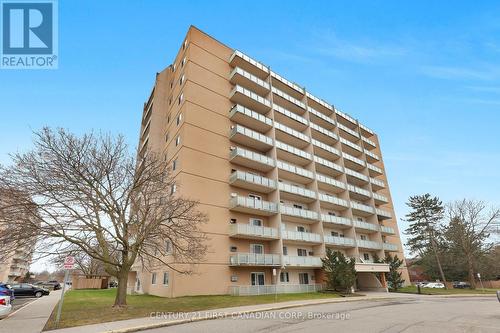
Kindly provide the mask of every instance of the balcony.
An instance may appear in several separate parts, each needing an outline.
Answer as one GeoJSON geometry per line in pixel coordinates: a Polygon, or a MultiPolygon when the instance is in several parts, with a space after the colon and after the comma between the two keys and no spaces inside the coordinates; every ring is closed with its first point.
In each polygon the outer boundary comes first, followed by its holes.
{"type": "Polygon", "coordinates": [[[333,114],[334,108],[330,104],[323,100],[313,95],[308,92],[306,92],[306,95],[308,99],[309,104],[316,104],[322,108],[326,110],[325,111],[327,110],[328,114],[333,114]]]}
{"type": "Polygon", "coordinates": [[[281,198],[289,200],[309,203],[316,200],[316,192],[308,189],[293,185],[281,182],[278,182],[278,189],[282,192],[280,196],[281,198]]]}
{"type": "Polygon", "coordinates": [[[391,212],[386,210],[377,208],[376,211],[377,215],[380,220],[389,219],[393,218],[391,212]]]}
{"type": "Polygon", "coordinates": [[[366,163],[362,160],[344,152],[342,152],[342,155],[344,159],[344,165],[349,168],[356,170],[362,170],[366,167],[366,163]]]}
{"type": "Polygon", "coordinates": [[[379,204],[384,204],[389,202],[387,197],[386,196],[373,192],[375,193],[372,193],[374,199],[376,204],[381,205],[379,204]]]}
{"type": "Polygon", "coordinates": [[[359,140],[360,136],[358,132],[340,123],[339,122],[338,127],[339,127],[341,136],[342,136],[350,140],[359,140]]]}
{"type": "Polygon", "coordinates": [[[383,175],[383,170],[380,168],[372,164],[368,163],[367,165],[369,173],[369,175],[373,177],[376,176],[383,175]]]}
{"type": "Polygon", "coordinates": [[[371,149],[375,149],[377,147],[375,142],[366,138],[367,137],[362,136],[361,138],[363,142],[364,147],[369,150],[371,149]]]}
{"type": "Polygon", "coordinates": [[[373,136],[375,133],[370,129],[364,125],[360,123],[359,125],[363,136],[368,137],[366,138],[373,136]]]}
{"type": "Polygon", "coordinates": [[[369,223],[362,221],[354,220],[354,225],[356,229],[361,230],[365,232],[372,233],[377,232],[380,230],[380,226],[377,224],[369,223]]]}
{"type": "Polygon", "coordinates": [[[311,121],[327,129],[332,129],[334,128],[336,124],[334,119],[328,116],[323,113],[316,110],[315,109],[308,106],[308,109],[310,116],[311,121]]]}
{"type": "Polygon", "coordinates": [[[363,174],[353,170],[346,167],[345,170],[348,182],[353,184],[360,185],[364,185],[368,183],[369,181],[369,177],[363,174]]]}
{"type": "Polygon", "coordinates": [[[344,210],[349,208],[349,204],[346,200],[327,194],[323,193],[319,193],[319,200],[321,201],[321,205],[322,207],[336,210],[344,210]]]}
{"type": "Polygon", "coordinates": [[[310,256],[283,256],[283,263],[285,266],[298,267],[322,267],[322,262],[320,257],[310,256]]]}
{"type": "Polygon", "coordinates": [[[371,206],[351,201],[351,207],[353,211],[354,214],[363,216],[367,216],[372,215],[375,213],[375,209],[371,206]]]}
{"type": "Polygon", "coordinates": [[[232,173],[229,179],[229,183],[234,186],[246,189],[253,191],[264,193],[270,193],[276,189],[276,182],[271,179],[246,172],[238,170],[232,173]]]}
{"type": "Polygon", "coordinates": [[[352,226],[352,222],[350,219],[343,217],[336,216],[325,214],[321,214],[321,219],[323,223],[332,224],[336,227],[339,227],[343,229],[345,228],[349,228],[352,226]]]}
{"type": "Polygon", "coordinates": [[[231,73],[229,78],[230,82],[236,85],[240,85],[246,87],[260,95],[267,95],[270,89],[270,85],[265,81],[250,73],[242,69],[243,68],[235,67],[231,73]]]}
{"type": "Polygon", "coordinates": [[[338,121],[348,127],[352,129],[356,128],[358,123],[357,122],[356,120],[347,114],[335,108],[335,112],[338,117],[337,118],[338,121]]]}
{"type": "Polygon", "coordinates": [[[248,224],[231,224],[229,230],[229,236],[235,238],[252,239],[256,239],[271,240],[279,238],[278,231],[276,228],[265,227],[252,225],[248,224]]]}
{"type": "Polygon", "coordinates": [[[230,256],[230,263],[229,261],[230,266],[281,266],[280,255],[276,254],[266,254],[244,253],[238,253],[230,256]]]}
{"type": "Polygon", "coordinates": [[[247,128],[240,125],[236,125],[232,127],[230,133],[230,137],[229,137],[232,142],[235,142],[262,152],[266,152],[273,148],[273,140],[270,138],[260,133],[247,128]]]}
{"type": "Polygon", "coordinates": [[[381,250],[382,248],[382,243],[366,240],[357,239],[356,242],[358,247],[361,248],[368,249],[381,250]]]}
{"type": "Polygon", "coordinates": [[[271,295],[285,293],[309,293],[321,291],[324,287],[320,284],[290,284],[286,284],[256,285],[230,286],[230,295],[235,296],[243,296],[266,295],[271,295]]]}
{"type": "Polygon", "coordinates": [[[237,50],[230,57],[229,63],[234,67],[239,67],[259,77],[259,78],[264,79],[269,75],[269,71],[268,67],[237,50]]]}
{"type": "Polygon", "coordinates": [[[358,200],[366,200],[370,198],[371,198],[371,192],[362,188],[349,184],[347,184],[347,187],[350,193],[350,197],[353,199],[358,200]]]}
{"type": "Polygon", "coordinates": [[[230,153],[230,162],[244,166],[253,169],[261,171],[269,171],[275,167],[275,161],[271,158],[265,155],[261,154],[248,150],[239,147],[235,147],[230,153]]]}
{"type": "Polygon", "coordinates": [[[370,163],[374,163],[379,161],[380,160],[379,156],[367,150],[364,150],[366,157],[367,161],[370,163]]]}
{"type": "Polygon", "coordinates": [[[389,235],[393,235],[395,234],[395,230],[391,227],[386,226],[382,225],[380,225],[380,229],[383,235],[384,234],[389,235]]]}
{"type": "Polygon", "coordinates": [[[387,243],[383,243],[383,250],[393,252],[398,252],[398,246],[395,244],[387,243]]]}
{"type": "Polygon", "coordinates": [[[324,237],[324,241],[327,246],[330,245],[347,248],[348,247],[353,247],[355,246],[355,242],[353,238],[340,237],[325,235],[324,237]]]}
{"type": "Polygon", "coordinates": [[[287,179],[297,183],[306,184],[312,182],[313,178],[313,172],[292,164],[287,163],[283,161],[278,160],[277,163],[278,173],[278,177],[287,179]]]}
{"type": "Polygon", "coordinates": [[[342,174],[344,169],[343,167],[337,164],[317,156],[314,156],[314,160],[316,163],[316,170],[319,172],[336,176],[342,174]]]}
{"type": "Polygon", "coordinates": [[[312,136],[313,138],[329,145],[331,145],[335,144],[338,140],[338,136],[332,131],[311,122],[310,125],[312,132],[312,136]]]}
{"type": "Polygon", "coordinates": [[[317,182],[318,180],[318,185],[319,189],[335,193],[339,193],[345,191],[346,187],[346,184],[333,178],[324,175],[317,172],[316,176],[317,182]]]}
{"type": "Polygon", "coordinates": [[[313,223],[317,221],[319,217],[318,218],[318,214],[314,211],[287,206],[280,204],[280,211],[282,215],[288,217],[285,219],[292,222],[305,223],[313,223]]]}
{"type": "Polygon", "coordinates": [[[295,129],[300,131],[304,131],[307,128],[309,123],[308,120],[276,104],[273,104],[273,110],[275,111],[274,116],[275,120],[295,129]]]}
{"type": "Polygon", "coordinates": [[[277,155],[279,159],[284,159],[292,163],[297,164],[303,166],[310,163],[312,158],[310,154],[302,150],[290,145],[284,143],[280,141],[276,140],[277,155]]]}
{"type": "Polygon", "coordinates": [[[341,137],[340,140],[340,141],[342,145],[342,149],[346,151],[348,153],[354,156],[360,156],[363,152],[363,151],[362,147],[352,142],[341,137]]]}
{"type": "Polygon", "coordinates": [[[388,272],[390,271],[389,264],[381,263],[376,263],[360,262],[356,262],[355,267],[356,272],[360,273],[363,272],[372,272],[370,273],[377,272],[388,272]]]}
{"type": "Polygon", "coordinates": [[[385,188],[385,183],[381,180],[373,178],[370,178],[370,182],[372,185],[372,189],[376,191],[381,189],[385,188]]]}
{"type": "Polygon", "coordinates": [[[310,140],[308,136],[294,129],[280,123],[275,122],[276,134],[276,139],[282,141],[289,143],[294,146],[302,149],[309,144],[310,140]]]}
{"type": "Polygon", "coordinates": [[[283,240],[292,241],[302,243],[318,243],[318,244],[322,242],[321,237],[321,235],[313,233],[305,232],[290,231],[286,230],[282,230],[282,236],[283,240]]]}
{"type": "Polygon", "coordinates": [[[282,91],[294,97],[299,99],[303,96],[304,92],[304,89],[298,85],[288,80],[276,73],[272,71],[271,72],[271,76],[273,80],[273,86],[275,86],[282,91]]]}
{"type": "Polygon", "coordinates": [[[293,112],[297,113],[301,115],[305,113],[306,109],[306,108],[305,104],[301,101],[291,96],[280,90],[275,87],[271,88],[274,97],[273,101],[287,109],[288,109],[293,112]]]}
{"type": "Polygon", "coordinates": [[[261,114],[240,105],[235,105],[230,111],[229,117],[233,121],[240,124],[257,131],[264,133],[270,130],[273,126],[273,121],[269,118],[261,114]]]}
{"type": "Polygon", "coordinates": [[[314,154],[325,159],[330,160],[337,160],[341,155],[340,151],[333,147],[315,139],[312,139],[313,148],[314,154]]]}
{"type": "Polygon", "coordinates": [[[271,108],[271,104],[269,100],[247,89],[238,85],[233,88],[230,94],[230,100],[236,104],[240,104],[262,114],[265,114],[269,112],[271,108]]]}
{"type": "Polygon", "coordinates": [[[270,216],[275,214],[278,212],[276,203],[254,199],[247,197],[238,196],[230,198],[230,205],[229,209],[232,211],[236,211],[249,214],[253,214],[263,216],[270,216]]]}

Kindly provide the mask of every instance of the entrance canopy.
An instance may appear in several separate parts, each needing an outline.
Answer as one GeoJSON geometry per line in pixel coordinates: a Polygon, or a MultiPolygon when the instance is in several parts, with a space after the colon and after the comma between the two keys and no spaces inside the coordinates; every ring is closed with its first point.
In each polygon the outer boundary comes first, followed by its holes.
{"type": "Polygon", "coordinates": [[[389,264],[381,263],[357,263],[356,262],[355,267],[356,272],[360,273],[363,272],[388,272],[390,271],[389,266],[389,264]]]}

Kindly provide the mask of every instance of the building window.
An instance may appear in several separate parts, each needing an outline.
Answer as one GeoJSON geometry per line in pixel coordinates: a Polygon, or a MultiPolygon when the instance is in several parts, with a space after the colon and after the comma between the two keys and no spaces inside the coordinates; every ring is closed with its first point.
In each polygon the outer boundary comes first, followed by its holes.
{"type": "Polygon", "coordinates": [[[185,77],[184,73],[180,78],[179,80],[179,84],[180,86],[184,83],[185,77]]]}
{"type": "Polygon", "coordinates": [[[171,187],[171,193],[169,194],[173,195],[176,191],[176,184],[173,184],[171,187]]]}
{"type": "Polygon", "coordinates": [[[185,50],[187,45],[187,40],[185,40],[183,44],[183,48],[182,46],[183,50],[185,50]]]}
{"type": "Polygon", "coordinates": [[[303,226],[297,226],[296,228],[297,232],[306,232],[305,227],[303,226]]]}
{"type": "Polygon", "coordinates": [[[328,215],[332,216],[336,216],[337,215],[333,212],[328,212],[328,215]]]}
{"type": "Polygon", "coordinates": [[[261,196],[260,196],[253,194],[249,194],[248,197],[257,201],[260,201],[261,200],[261,196]]]}
{"type": "Polygon", "coordinates": [[[167,132],[165,136],[165,142],[168,142],[169,138],[169,133],[167,132]]]}
{"type": "Polygon", "coordinates": [[[152,273],[151,282],[152,285],[155,285],[156,283],[156,275],[157,277],[156,273],[152,273]]]}
{"type": "Polygon", "coordinates": [[[283,246],[283,255],[288,255],[288,250],[286,246],[283,246]]]}
{"type": "Polygon", "coordinates": [[[173,79],[170,83],[170,88],[173,88],[173,83],[174,85],[173,79]]]}
{"type": "Polygon", "coordinates": [[[177,168],[177,165],[178,159],[175,159],[172,164],[172,169],[174,172],[177,168]]]}
{"type": "Polygon", "coordinates": [[[177,136],[175,143],[176,146],[179,146],[181,142],[181,137],[179,136],[177,136]]]}
{"type": "Polygon", "coordinates": [[[187,59],[188,58],[184,57],[181,63],[181,67],[184,67],[185,64],[187,59]]]}
{"type": "Polygon", "coordinates": [[[334,231],[332,231],[331,234],[331,236],[336,237],[340,236],[339,235],[339,233],[334,231]]]}
{"type": "Polygon", "coordinates": [[[280,282],[284,283],[288,283],[290,281],[289,278],[289,273],[287,272],[281,272],[280,275],[280,282]]]}
{"type": "Polygon", "coordinates": [[[363,256],[364,260],[370,260],[370,255],[367,253],[363,253],[363,256]]]}
{"type": "Polygon", "coordinates": [[[179,106],[183,101],[184,99],[183,93],[182,92],[179,96],[178,101],[179,106]]]}
{"type": "Polygon", "coordinates": [[[253,226],[260,226],[258,227],[262,226],[263,222],[262,219],[252,218],[250,218],[250,224],[253,226]]]}
{"type": "Polygon", "coordinates": [[[172,103],[172,98],[170,98],[169,101],[169,105],[173,104],[172,103]]]}
{"type": "Polygon", "coordinates": [[[305,249],[299,249],[301,248],[297,249],[297,255],[300,256],[307,256],[307,250],[305,249]]]}
{"type": "Polygon", "coordinates": [[[298,204],[293,204],[293,207],[299,209],[303,209],[303,206],[298,204]]]}
{"type": "Polygon", "coordinates": [[[165,243],[165,247],[166,253],[171,253],[172,251],[172,242],[169,240],[168,239],[165,243]]]}
{"type": "Polygon", "coordinates": [[[231,246],[230,248],[230,252],[237,252],[237,247],[235,246],[231,246]]]}
{"type": "Polygon", "coordinates": [[[308,273],[299,273],[299,284],[309,284],[309,277],[308,273]]]}
{"type": "Polygon", "coordinates": [[[230,224],[236,224],[237,223],[237,219],[231,218],[230,220],[230,224]]]}
{"type": "Polygon", "coordinates": [[[164,272],[163,275],[163,285],[168,286],[169,282],[169,274],[168,272],[164,272]]]}
{"type": "Polygon", "coordinates": [[[250,253],[257,254],[263,254],[264,252],[264,246],[261,244],[250,244],[250,253]]]}
{"type": "Polygon", "coordinates": [[[181,113],[177,116],[176,121],[176,125],[179,125],[181,123],[182,119],[182,113],[181,113]]]}
{"type": "Polygon", "coordinates": [[[173,73],[174,72],[175,72],[176,67],[175,63],[171,65],[173,66],[171,68],[173,73]]]}
{"type": "Polygon", "coordinates": [[[363,240],[367,240],[367,239],[366,235],[360,235],[360,239],[363,240]]]}

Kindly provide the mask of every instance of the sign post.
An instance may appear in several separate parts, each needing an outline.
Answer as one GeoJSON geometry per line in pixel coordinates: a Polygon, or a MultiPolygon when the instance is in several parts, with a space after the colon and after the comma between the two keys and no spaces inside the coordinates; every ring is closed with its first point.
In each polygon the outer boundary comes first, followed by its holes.
{"type": "Polygon", "coordinates": [[[61,313],[64,297],[66,286],[68,282],[69,275],[69,271],[74,268],[75,261],[74,257],[68,255],[65,259],[63,267],[65,271],[63,286],[61,291],[61,295],[58,307],[55,326],[58,327],[60,320],[61,313]]]}
{"type": "Polygon", "coordinates": [[[276,268],[273,268],[273,271],[272,271],[275,282],[275,302],[277,302],[277,288],[278,284],[277,273],[276,268]]]}
{"type": "Polygon", "coordinates": [[[482,291],[484,292],[484,287],[482,282],[480,273],[477,273],[477,276],[480,282],[482,291]]]}

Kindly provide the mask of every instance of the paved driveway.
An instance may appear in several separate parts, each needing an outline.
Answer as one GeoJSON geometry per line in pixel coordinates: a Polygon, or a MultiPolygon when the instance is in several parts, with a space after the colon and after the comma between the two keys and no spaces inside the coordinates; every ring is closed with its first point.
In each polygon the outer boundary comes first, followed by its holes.
{"type": "Polygon", "coordinates": [[[385,300],[342,303],[335,303],[253,314],[254,319],[221,319],[204,321],[146,331],[152,333],[164,333],[173,332],[184,333],[201,332],[205,333],[283,332],[408,332],[500,332],[500,304],[495,297],[467,297],[441,298],[429,296],[399,298],[391,300],[385,300]]]}

